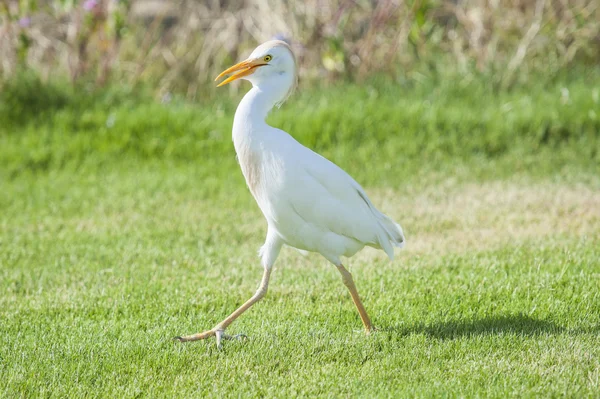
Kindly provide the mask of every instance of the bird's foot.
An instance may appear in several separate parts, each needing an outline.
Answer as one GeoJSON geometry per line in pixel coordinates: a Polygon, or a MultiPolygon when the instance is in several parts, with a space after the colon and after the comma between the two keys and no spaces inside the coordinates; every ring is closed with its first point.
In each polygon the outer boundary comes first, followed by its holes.
{"type": "Polygon", "coordinates": [[[379,331],[379,329],[373,326],[371,326],[370,329],[365,329],[365,332],[367,336],[377,332],[379,331]]]}
{"type": "Polygon", "coordinates": [[[217,347],[221,349],[221,340],[245,340],[249,338],[244,334],[240,334],[230,335],[224,334],[222,330],[221,333],[217,332],[217,347]]]}
{"type": "Polygon", "coordinates": [[[224,334],[224,328],[216,327],[212,329],[204,332],[186,336],[180,336],[174,337],[174,340],[178,340],[180,342],[188,342],[200,340],[209,338],[215,335],[217,347],[220,349],[222,348],[222,340],[247,339],[247,336],[243,334],[230,335],[224,334]]]}

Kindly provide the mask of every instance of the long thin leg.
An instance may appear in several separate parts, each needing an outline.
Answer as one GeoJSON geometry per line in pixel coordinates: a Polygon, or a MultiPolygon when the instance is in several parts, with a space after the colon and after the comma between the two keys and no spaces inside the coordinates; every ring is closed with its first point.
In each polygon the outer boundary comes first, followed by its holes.
{"type": "Polygon", "coordinates": [[[217,347],[221,348],[221,340],[233,338],[224,334],[224,330],[243,313],[253,305],[264,297],[268,288],[269,280],[273,265],[281,249],[283,242],[274,230],[268,229],[265,244],[261,247],[260,254],[264,270],[263,276],[259,287],[253,296],[229,316],[210,330],[187,336],[179,336],[174,338],[182,342],[186,342],[200,340],[215,336],[217,343],[217,347]]]}
{"type": "Polygon", "coordinates": [[[229,316],[210,330],[204,332],[186,336],[174,337],[181,342],[186,342],[200,340],[215,336],[217,339],[217,346],[220,347],[222,338],[229,338],[224,335],[224,330],[237,318],[254,304],[263,298],[267,291],[271,271],[271,267],[265,267],[262,279],[259,287],[255,294],[229,316]]]}
{"type": "Polygon", "coordinates": [[[341,264],[340,265],[336,265],[342,277],[343,282],[350,292],[354,303],[359,313],[363,323],[365,330],[366,334],[370,334],[374,329],[372,325],[369,317],[361,301],[357,290],[352,277],[351,273],[341,264]]]}

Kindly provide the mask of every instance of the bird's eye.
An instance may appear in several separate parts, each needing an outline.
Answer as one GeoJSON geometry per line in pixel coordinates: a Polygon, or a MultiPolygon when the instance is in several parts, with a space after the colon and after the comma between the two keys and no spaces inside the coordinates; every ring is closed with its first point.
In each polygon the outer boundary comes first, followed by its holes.
{"type": "Polygon", "coordinates": [[[263,57],[263,61],[266,62],[267,62],[271,61],[273,57],[271,55],[267,55],[263,57]]]}

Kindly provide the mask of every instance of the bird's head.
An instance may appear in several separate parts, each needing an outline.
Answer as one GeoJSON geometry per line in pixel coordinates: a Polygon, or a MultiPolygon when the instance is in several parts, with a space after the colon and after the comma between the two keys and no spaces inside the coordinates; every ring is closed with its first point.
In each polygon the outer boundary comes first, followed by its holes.
{"type": "Polygon", "coordinates": [[[247,59],[223,71],[215,80],[215,82],[227,75],[230,76],[217,85],[220,87],[238,79],[244,79],[249,81],[255,86],[276,86],[282,90],[282,98],[280,103],[284,101],[293,91],[297,84],[298,78],[297,66],[295,57],[290,47],[286,42],[279,40],[272,40],[262,44],[255,49],[247,59]]]}

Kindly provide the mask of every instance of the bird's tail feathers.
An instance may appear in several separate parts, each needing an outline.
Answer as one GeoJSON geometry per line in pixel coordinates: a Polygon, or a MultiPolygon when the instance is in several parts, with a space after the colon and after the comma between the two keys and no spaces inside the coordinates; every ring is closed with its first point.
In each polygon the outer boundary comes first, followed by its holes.
{"type": "Polygon", "coordinates": [[[403,248],[405,244],[405,238],[401,226],[385,215],[380,213],[378,220],[379,224],[382,228],[383,232],[379,236],[379,243],[381,247],[386,253],[391,260],[393,260],[394,254],[393,247],[403,248]]]}
{"type": "Polygon", "coordinates": [[[357,192],[366,204],[370,211],[377,220],[378,224],[381,228],[377,235],[378,246],[383,249],[391,260],[393,260],[394,254],[393,247],[404,248],[405,239],[402,228],[390,218],[376,209],[374,205],[370,201],[360,186],[357,187],[357,192]]]}

